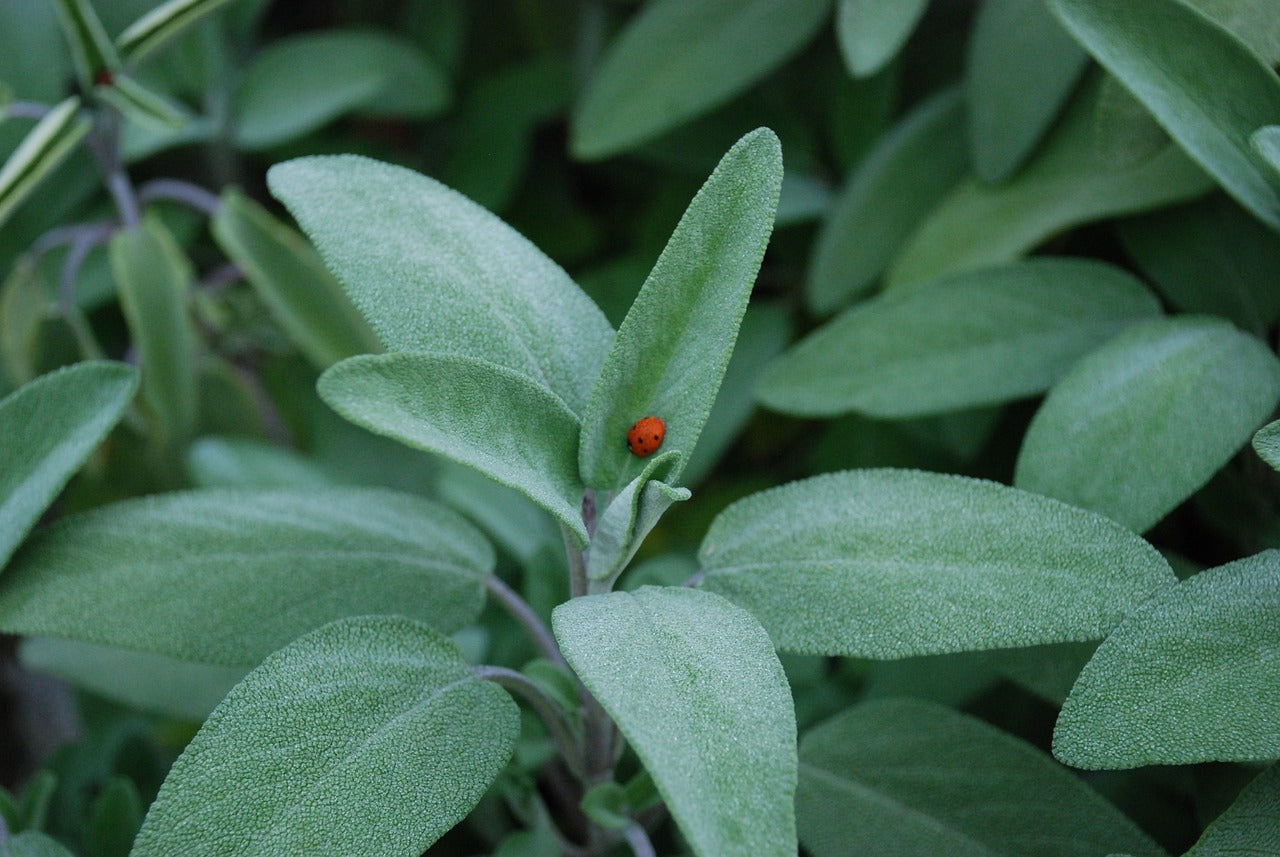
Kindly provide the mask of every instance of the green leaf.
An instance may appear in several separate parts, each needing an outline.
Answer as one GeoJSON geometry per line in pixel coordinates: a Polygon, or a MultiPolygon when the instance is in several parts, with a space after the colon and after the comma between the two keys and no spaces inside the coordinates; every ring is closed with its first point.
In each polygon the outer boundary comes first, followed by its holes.
{"type": "Polygon", "coordinates": [[[1050,393],[1028,428],[1017,460],[1015,485],[1105,514],[1137,532],[1144,532],[1197,490],[1244,445],[1280,401],[1280,363],[1263,343],[1219,319],[1188,316],[1141,322],[1078,362],[1050,393]]]}
{"type": "Polygon", "coordinates": [[[31,382],[0,401],[0,493],[0,569],[4,565],[60,491],[122,416],[138,385],[137,371],[120,363],[87,362],[62,369],[31,382]]]}
{"type": "Polygon", "coordinates": [[[729,506],[712,524],[699,551],[706,587],[746,607],[764,624],[779,649],[806,654],[850,655],[883,659],[1101,638],[1138,604],[1175,580],[1167,562],[1141,538],[1099,515],[989,481],[906,470],[867,470],[825,474],[758,493],[729,506]]]}
{"type": "Polygon", "coordinates": [[[1010,182],[990,187],[974,179],[964,181],[951,192],[912,235],[888,272],[889,285],[1010,261],[1026,253],[1059,232],[1100,219],[1152,209],[1196,196],[1213,187],[1210,179],[1171,142],[1147,156],[1121,164],[1112,163],[1096,149],[1094,117],[1100,81],[1095,77],[1076,92],[1061,118],[1035,155],[1010,182]]]}
{"type": "Polygon", "coordinates": [[[587,535],[581,516],[583,489],[577,470],[579,421],[559,397],[527,376],[495,364],[469,357],[437,353],[397,352],[385,355],[369,355],[350,358],[327,370],[316,385],[321,398],[346,419],[371,431],[472,467],[498,482],[518,490],[554,516],[585,547],[587,535]]]}
{"type": "Polygon", "coordinates": [[[120,52],[130,64],[136,64],[156,49],[171,43],[184,31],[194,23],[224,6],[230,0],[169,0],[153,8],[120,33],[115,43],[120,52]]]}
{"type": "Polygon", "coordinates": [[[347,857],[416,857],[469,812],[511,756],[519,726],[518,708],[502,689],[473,677],[456,646],[427,627],[399,617],[362,617],[334,622],[303,637],[270,656],[228,695],[174,764],[144,822],[131,857],[159,855],[343,855],[347,857]]]}
{"type": "Polygon", "coordinates": [[[553,629],[568,662],[603,707],[611,715],[644,764],[694,853],[703,857],[794,855],[795,720],[788,683],[766,634],[749,614],[713,594],[689,589],[644,587],[637,590],[577,598],[558,606],[553,615],[553,629]]]}
{"type": "Polygon", "coordinates": [[[450,352],[500,364],[530,377],[562,398],[574,413],[581,414],[613,339],[613,331],[600,311],[562,269],[501,220],[445,186],[412,171],[354,156],[304,158],[275,166],[267,174],[271,189],[289,208],[389,350],[450,352]]]}
{"type": "Polygon", "coordinates": [[[1279,845],[1275,821],[1280,815],[1280,765],[1272,765],[1243,789],[1233,804],[1211,823],[1194,846],[1186,853],[1184,857],[1232,857],[1243,854],[1267,855],[1277,853],[1279,845]]]}
{"type": "Polygon", "coordinates": [[[71,154],[75,147],[91,129],[91,122],[86,118],[78,116],[80,101],[75,95],[58,103],[34,126],[0,168],[0,224],[4,223],[18,206],[27,199],[45,178],[71,154]]]}
{"type": "Polygon", "coordinates": [[[225,437],[207,436],[196,441],[188,448],[185,461],[187,472],[196,488],[261,488],[324,487],[348,482],[322,464],[295,451],[270,443],[243,437],[225,437]]]}
{"type": "Polygon", "coordinates": [[[27,831],[15,835],[5,843],[8,849],[8,857],[74,857],[73,853],[56,840],[42,833],[31,831],[27,831]]]}
{"type": "Polygon", "coordinates": [[[147,218],[140,226],[115,233],[109,245],[109,257],[119,299],[142,370],[141,392],[162,442],[177,447],[186,441],[194,427],[197,409],[196,352],[198,340],[188,308],[193,277],[192,265],[173,236],[157,218],[147,218]]]}
{"type": "Polygon", "coordinates": [[[1275,470],[1280,471],[1280,420],[1266,424],[1253,435],[1252,445],[1259,456],[1275,470]]]}
{"type": "Polygon", "coordinates": [[[135,785],[128,777],[117,775],[110,778],[90,805],[85,834],[88,857],[127,857],[143,818],[144,805],[135,785]]]}
{"type": "Polygon", "coordinates": [[[1260,761],[1280,758],[1280,625],[1274,620],[1280,607],[1280,551],[1269,550],[1195,575],[1156,596],[1133,613],[1105,639],[1079,677],[1060,714],[1054,734],[1053,753],[1062,761],[1080,768],[1126,768],[1155,764],[1182,765],[1208,761],[1260,761]]]}
{"type": "Polygon", "coordinates": [[[1170,135],[1242,205],[1271,226],[1280,230],[1280,199],[1250,146],[1249,138],[1259,127],[1274,123],[1280,114],[1280,84],[1271,68],[1225,28],[1179,0],[1127,0],[1122,4],[1103,0],[1050,0],[1051,6],[1074,36],[1145,105],[1170,135]]]}
{"type": "Polygon", "coordinates": [[[687,488],[675,488],[659,480],[678,464],[679,453],[672,451],[652,457],[642,473],[615,496],[601,513],[595,530],[592,534],[587,566],[587,577],[604,591],[611,591],[613,583],[633,557],[645,538],[668,508],[676,502],[687,500],[691,495],[687,488]]]}
{"type": "Polygon", "coordinates": [[[163,132],[180,132],[188,120],[187,112],[168,98],[128,75],[120,73],[113,76],[110,84],[100,85],[95,88],[95,94],[102,100],[113,106],[126,118],[142,127],[163,132]]]}
{"type": "Polygon", "coordinates": [[[1280,126],[1270,125],[1259,129],[1249,138],[1254,151],[1266,162],[1275,175],[1280,175],[1280,126]]]}
{"type": "Polygon", "coordinates": [[[829,14],[829,0],[660,0],[649,4],[634,17],[607,50],[571,119],[570,146],[575,156],[592,161],[642,144],[725,102],[771,72],[812,37],[829,14]]]}
{"type": "Polygon", "coordinates": [[[979,9],[967,49],[965,77],[968,111],[968,137],[975,173],[986,182],[1000,182],[1016,172],[1062,108],[1089,60],[1048,10],[1043,0],[988,0],[979,9]]]}
{"type": "Polygon", "coordinates": [[[843,59],[850,73],[856,77],[869,77],[879,72],[896,56],[915,28],[927,6],[927,0],[899,0],[887,3],[880,0],[840,0],[836,10],[836,34],[843,59]]]}
{"type": "Polygon", "coordinates": [[[1133,323],[1160,313],[1160,305],[1141,283],[1122,270],[1093,260],[1037,258],[981,270],[965,272],[887,292],[858,304],[796,344],[769,368],[762,379],[757,396],[767,407],[801,416],[830,416],[854,411],[882,418],[917,417],[1005,402],[1039,393],[1050,387],[1080,358],[1133,323]]]}
{"type": "MultiPolygon", "coordinates": [[[[769,129],[758,129],[745,136],[730,149],[691,202],[627,314],[595,384],[582,429],[579,464],[583,479],[590,487],[618,490],[644,470],[644,461],[631,454],[625,441],[628,428],[643,416],[656,415],[666,422],[664,449],[682,452],[685,459],[692,453],[723,378],[771,231],[782,179],[782,154],[778,139],[769,129]]],[[[683,463],[676,462],[667,478],[675,482],[683,463]]]]}
{"type": "Polygon", "coordinates": [[[120,67],[120,60],[90,0],[53,0],[64,35],[71,49],[72,58],[83,90],[90,91],[100,80],[102,75],[113,75],[120,67]]]}
{"type": "Polygon", "coordinates": [[[265,491],[201,491],[160,495],[122,502],[63,519],[31,540],[0,581],[0,627],[14,634],[59,636],[215,664],[250,665],[297,636],[337,617],[388,611],[408,615],[450,633],[476,618],[483,605],[483,581],[495,565],[492,549],[479,533],[456,513],[418,497],[382,490],[344,487],[265,491]]]}
{"type": "Polygon", "coordinates": [[[1083,782],[1030,745],[975,718],[931,703],[894,699],[858,705],[808,731],[801,742],[797,813],[802,843],[816,857],[842,857],[847,854],[974,857],[1093,857],[1123,849],[1135,855],[1163,855],[1161,849],[1123,814],[1083,782]]]}
{"type": "Polygon", "coordinates": [[[273,316],[313,364],[321,370],[342,359],[358,354],[382,351],[376,336],[313,249],[298,233],[279,221],[258,204],[235,189],[223,193],[222,203],[211,223],[211,230],[219,245],[232,261],[238,264],[273,316]]]}
{"type": "Polygon", "coordinates": [[[966,175],[969,159],[961,140],[964,117],[963,96],[959,90],[950,89],[923,102],[879,139],[848,179],[816,239],[805,292],[808,305],[814,312],[825,314],[868,290],[886,269],[901,246],[940,199],[966,175]]]}
{"type": "Polygon", "coordinates": [[[425,118],[441,112],[449,101],[448,83],[443,73],[415,46],[392,35],[375,31],[335,30],[302,34],[274,40],[250,63],[235,93],[232,111],[236,122],[236,144],[253,151],[289,142],[359,108],[377,115],[425,118]]]}

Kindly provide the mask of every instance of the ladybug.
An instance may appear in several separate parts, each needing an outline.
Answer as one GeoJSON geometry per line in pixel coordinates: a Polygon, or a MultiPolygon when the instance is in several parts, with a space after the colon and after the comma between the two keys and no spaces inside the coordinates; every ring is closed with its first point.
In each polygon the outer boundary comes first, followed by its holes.
{"type": "Polygon", "coordinates": [[[646,416],[633,424],[627,433],[627,443],[631,452],[638,457],[647,457],[657,450],[662,444],[665,434],[665,423],[661,418],[654,416],[646,416]]]}

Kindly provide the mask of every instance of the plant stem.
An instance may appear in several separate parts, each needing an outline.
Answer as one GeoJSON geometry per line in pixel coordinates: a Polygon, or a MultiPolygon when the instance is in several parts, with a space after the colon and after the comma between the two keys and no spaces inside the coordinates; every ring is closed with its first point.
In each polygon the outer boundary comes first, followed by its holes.
{"type": "Polygon", "coordinates": [[[49,113],[52,108],[48,104],[26,101],[14,101],[0,108],[0,114],[6,117],[39,120],[49,113]]]}
{"type": "Polygon", "coordinates": [[[525,629],[538,647],[547,658],[559,666],[567,668],[567,664],[551,632],[524,599],[495,575],[490,574],[486,579],[485,587],[513,616],[525,629]]]}
{"type": "Polygon", "coordinates": [[[105,106],[97,112],[97,121],[88,138],[88,147],[97,164],[123,224],[127,228],[135,228],[140,221],[140,209],[137,196],[125,170],[120,151],[121,117],[114,109],[105,106]]]}
{"type": "Polygon", "coordinates": [[[588,591],[588,584],[585,559],[583,552],[577,549],[574,545],[567,529],[562,528],[566,553],[569,565],[570,581],[570,591],[571,597],[580,597],[586,595],[588,591]]]}
{"type": "Polygon", "coordinates": [[[112,224],[102,224],[95,228],[89,227],[76,234],[64,260],[59,281],[59,301],[62,314],[70,327],[85,357],[92,359],[102,359],[104,353],[75,299],[75,282],[89,252],[109,239],[115,228],[112,224]]]}
{"type": "Polygon", "coordinates": [[[486,665],[473,667],[474,674],[479,678],[493,682],[518,695],[526,701],[542,719],[570,770],[581,779],[585,779],[586,771],[580,739],[559,706],[532,681],[521,673],[505,667],[486,665]]]}
{"type": "Polygon", "coordinates": [[[633,823],[625,829],[623,834],[635,857],[657,857],[654,848],[644,828],[637,823],[633,823]]]}
{"type": "Polygon", "coordinates": [[[180,203],[210,217],[216,216],[222,205],[220,197],[208,190],[196,184],[176,179],[158,179],[147,182],[139,188],[138,199],[143,204],[158,199],[164,199],[180,203]]]}

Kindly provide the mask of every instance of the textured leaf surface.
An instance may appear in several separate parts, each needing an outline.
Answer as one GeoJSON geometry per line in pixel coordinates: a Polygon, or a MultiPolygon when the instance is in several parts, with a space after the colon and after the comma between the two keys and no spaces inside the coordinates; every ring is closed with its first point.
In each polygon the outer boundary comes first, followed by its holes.
{"type": "Polygon", "coordinates": [[[1221,319],[1187,316],[1139,323],[1080,361],[1050,393],[1025,433],[1016,468],[1015,485],[1105,514],[1141,533],[1197,490],[1247,442],[1280,401],[1280,363],[1261,341],[1240,331],[1221,319]]]}
{"type": "Polygon", "coordinates": [[[612,583],[636,553],[644,539],[672,504],[689,499],[692,493],[686,488],[675,488],[661,481],[667,471],[678,462],[679,453],[669,452],[651,457],[644,471],[618,493],[599,515],[596,528],[592,534],[587,566],[588,581],[607,581],[604,591],[612,590],[612,583]]]}
{"type": "Polygon", "coordinates": [[[473,676],[456,646],[427,627],[399,617],[363,617],[335,622],[309,634],[272,655],[233,689],[176,761],[148,813],[131,857],[158,855],[330,855],[346,857],[415,857],[468,813],[510,757],[519,728],[518,708],[504,691],[473,676]]]}
{"type": "Polygon", "coordinates": [[[396,492],[348,487],[286,491],[203,491],[161,495],[114,504],[58,522],[29,543],[0,580],[0,627],[12,633],[66,637],[211,663],[251,665],[296,636],[337,618],[368,613],[398,613],[427,621],[447,634],[473,620],[483,606],[483,581],[495,563],[491,547],[464,519],[440,505],[396,492]]]}
{"type": "Polygon", "coordinates": [[[608,49],[572,118],[571,147],[578,157],[589,159],[605,157],[647,141],[720,104],[769,73],[805,44],[828,17],[829,0],[660,0],[645,6],[608,49]]]}
{"type": "Polygon", "coordinates": [[[694,853],[703,857],[781,857],[796,854],[793,801],[796,778],[795,720],[788,683],[766,634],[750,615],[714,594],[681,588],[642,587],[636,590],[574,599],[557,607],[553,615],[554,631],[568,662],[618,725],[643,762],[694,853]]]}
{"type": "Polygon", "coordinates": [[[895,57],[912,32],[927,7],[927,0],[899,0],[887,3],[880,0],[839,0],[836,13],[836,32],[842,56],[850,72],[856,77],[866,77],[876,73],[895,57]]]}
{"type": "Polygon", "coordinates": [[[815,312],[826,313],[866,291],[882,274],[904,242],[941,198],[966,175],[969,159],[961,140],[965,112],[961,93],[953,89],[926,100],[881,137],[845,183],[815,242],[806,288],[807,302],[815,312]]]}
{"type": "Polygon", "coordinates": [[[779,649],[802,653],[887,658],[1097,639],[1105,635],[1135,606],[1175,580],[1166,561],[1145,541],[1104,517],[996,483],[962,477],[901,470],[864,470],[823,475],[763,491],[731,505],[712,524],[699,550],[706,588],[724,595],[757,615],[779,649]]]}
{"type": "Polygon", "coordinates": [[[1064,104],[1089,59],[1049,11],[1043,0],[991,0],[982,4],[974,22],[966,56],[966,90],[968,98],[968,137],[975,173],[986,182],[1002,181],[1016,172],[1064,104]]]}
{"type": "Polygon", "coordinates": [[[1273,765],[1248,784],[1230,807],[1212,823],[1185,857],[1236,857],[1243,854],[1258,855],[1272,855],[1280,853],[1280,827],[1275,823],[1280,816],[1280,765],[1273,765]]]}
{"type": "Polygon", "coordinates": [[[0,525],[0,569],[4,565],[66,483],[119,420],[138,386],[137,371],[123,364],[100,362],[86,362],[62,369],[31,382],[0,401],[0,525]]]}
{"type": "MultiPolygon", "coordinates": [[[[625,441],[628,428],[643,416],[656,415],[667,423],[663,451],[681,451],[686,459],[693,450],[723,378],[772,228],[782,177],[782,154],[778,139],[769,129],[758,129],[745,136],[730,149],[691,202],[624,319],[596,383],[582,428],[579,464],[583,480],[591,487],[617,490],[643,471],[644,461],[631,454],[625,441]]],[[[678,461],[667,479],[677,479],[682,463],[678,461]]]]}
{"type": "Polygon", "coordinates": [[[1267,424],[1257,431],[1252,440],[1252,444],[1257,454],[1275,470],[1280,471],[1280,419],[1267,424]]]}
{"type": "Polygon", "coordinates": [[[354,156],[308,157],[272,167],[267,176],[273,193],[284,201],[389,350],[453,352],[500,364],[526,375],[555,392],[576,413],[581,414],[614,336],[603,314],[559,266],[501,220],[445,186],[410,170],[354,156]]]}
{"type": "Polygon", "coordinates": [[[970,857],[1092,857],[1124,849],[1134,855],[1163,855],[1162,850],[1112,805],[1076,777],[1030,745],[979,720],[932,703],[894,700],[866,703],[850,709],[807,732],[800,745],[800,784],[797,795],[797,814],[803,845],[817,857],[842,857],[854,853],[871,857],[931,857],[942,854],[970,857]]]}
{"type": "Polygon", "coordinates": [[[317,388],[322,398],[346,419],[373,432],[473,467],[496,481],[520,491],[563,523],[585,545],[587,537],[581,514],[583,491],[577,468],[579,424],[576,417],[555,394],[518,373],[485,361],[448,354],[402,352],[351,358],[331,368],[321,377],[317,388]]]}
{"type": "Polygon", "coordinates": [[[313,364],[321,370],[342,359],[358,354],[382,351],[377,337],[308,243],[293,230],[278,221],[263,208],[238,191],[231,189],[223,194],[223,202],[211,223],[211,230],[219,245],[232,261],[236,262],[274,317],[313,364]]]}
{"type": "Polygon", "coordinates": [[[855,411],[872,416],[894,418],[915,417],[1004,402],[1044,391],[1068,370],[1075,361],[1134,322],[1160,313],[1160,305],[1138,280],[1117,268],[1094,261],[1042,258],[959,274],[887,292],[858,304],[796,344],[768,369],[757,393],[762,403],[779,411],[806,416],[827,416],[855,411]]]}
{"type": "Polygon", "coordinates": [[[1259,127],[1274,123],[1280,114],[1280,82],[1270,67],[1230,32],[1184,3],[1173,0],[1127,0],[1122,4],[1105,0],[1050,0],[1051,5],[1073,35],[1144,104],[1171,136],[1240,203],[1272,227],[1280,230],[1280,200],[1248,140],[1259,127]]]}
{"type": "Polygon", "coordinates": [[[1196,574],[1145,603],[1108,636],[1080,675],[1059,716],[1053,743],[1054,754],[1066,763],[1083,768],[1125,768],[1156,764],[1180,765],[1206,761],[1260,761],[1280,757],[1280,624],[1274,620],[1280,610],[1280,551],[1272,550],[1196,574]]]}

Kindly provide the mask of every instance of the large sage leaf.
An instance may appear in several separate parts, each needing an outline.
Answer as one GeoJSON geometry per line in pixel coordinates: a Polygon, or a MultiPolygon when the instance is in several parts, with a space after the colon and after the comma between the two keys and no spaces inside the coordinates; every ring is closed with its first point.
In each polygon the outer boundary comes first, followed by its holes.
{"type": "Polygon", "coordinates": [[[1276,819],[1280,817],[1280,765],[1272,765],[1243,789],[1233,804],[1224,811],[1209,825],[1195,845],[1186,853],[1185,857],[1232,857],[1243,854],[1263,855],[1277,853],[1276,819]]]}
{"type": "Polygon", "coordinates": [[[830,0],[659,0],[644,7],[608,49],[573,115],[570,144],[576,156],[594,160],[634,147],[721,104],[773,70],[809,40],[829,14],[830,0]]]}
{"type": "Polygon", "coordinates": [[[581,514],[583,491],[577,468],[579,421],[558,396],[521,374],[482,360],[450,354],[398,352],[390,354],[358,356],[341,362],[323,374],[317,386],[320,396],[346,419],[373,432],[473,467],[496,481],[520,491],[550,513],[585,545],[587,537],[581,514]]]}
{"type": "Polygon", "coordinates": [[[1273,228],[1280,229],[1280,200],[1250,144],[1250,136],[1260,127],[1275,122],[1280,113],[1280,84],[1271,68],[1235,36],[1198,11],[1178,0],[1127,0],[1121,4],[1104,0],[1049,0],[1053,9],[1074,36],[1145,105],[1167,132],[1241,204],[1273,228]]]}
{"type": "Polygon", "coordinates": [[[989,481],[904,470],[868,470],[826,474],[758,493],[731,505],[714,520],[699,550],[706,585],[756,614],[779,649],[800,653],[892,658],[1101,638],[1137,605],[1175,580],[1167,563],[1147,542],[1102,516],[989,481]]]}
{"type": "Polygon", "coordinates": [[[793,800],[796,777],[796,725],[788,683],[766,634],[749,614],[713,594],[689,589],[645,586],[637,590],[576,598],[557,607],[553,615],[553,630],[570,665],[617,724],[640,757],[694,853],[702,857],[789,857],[796,853],[793,800]]]}
{"type": "Polygon", "coordinates": [[[973,717],[931,703],[903,700],[868,702],[849,709],[807,732],[800,744],[800,783],[797,795],[797,815],[802,843],[816,857],[844,857],[851,854],[891,857],[1091,857],[1123,850],[1135,855],[1163,855],[1162,850],[1130,820],[1087,785],[1032,746],[973,717]]]}
{"type": "Polygon", "coordinates": [[[1280,551],[1269,550],[1192,576],[1143,605],[1107,637],[1079,677],[1060,714],[1054,735],[1053,752],[1063,762],[1082,768],[1125,768],[1156,764],[1181,765],[1209,761],[1260,761],[1280,757],[1280,623],[1274,621],[1280,608],[1280,551]]]}
{"type": "Polygon", "coordinates": [[[137,371],[125,365],[105,362],[85,362],[52,373],[28,383],[0,401],[0,493],[0,569],[4,565],[53,500],[123,414],[138,385],[137,371]]]}
{"type": "Polygon", "coordinates": [[[344,487],[267,491],[202,491],[160,495],[122,502],[64,519],[32,539],[0,580],[0,628],[11,633],[66,637],[209,663],[250,666],[287,641],[338,617],[381,612],[405,614],[449,633],[475,619],[483,605],[483,581],[495,564],[491,546],[458,514],[421,498],[384,490],[344,487]]]}
{"type": "Polygon", "coordinates": [[[158,855],[329,855],[347,857],[416,857],[469,812],[510,757],[519,728],[518,708],[504,691],[473,676],[457,647],[426,626],[398,617],[362,617],[332,622],[274,653],[232,690],[173,765],[139,832],[131,857],[158,855]]]}
{"type": "Polygon", "coordinates": [[[1045,391],[1081,357],[1134,322],[1160,313],[1159,303],[1138,281],[1118,268],[1093,261],[1043,258],[957,274],[890,291],[858,304],[796,344],[768,369],[757,393],[762,403],[779,411],[806,416],[828,416],[855,411],[872,416],[892,418],[916,417],[1004,402],[1045,391]]]}
{"type": "Polygon", "coordinates": [[[582,413],[614,335],[602,313],[561,268],[501,220],[445,186],[410,170],[354,156],[302,158],[272,167],[267,176],[273,193],[285,202],[389,350],[453,352],[499,364],[524,374],[556,393],[577,415],[582,413]]]}
{"type": "Polygon", "coordinates": [[[836,33],[842,56],[849,71],[856,77],[868,77],[878,72],[893,59],[911,34],[927,7],[927,0],[898,0],[889,4],[878,0],[839,0],[836,12],[836,33]]]}
{"type": "MultiPolygon", "coordinates": [[[[782,154],[778,139],[769,129],[758,129],[744,136],[728,151],[688,207],[624,319],[595,386],[582,428],[579,464],[583,480],[591,487],[614,490],[627,484],[642,472],[645,462],[630,453],[626,443],[627,429],[640,418],[654,414],[667,423],[663,449],[681,451],[685,460],[692,452],[723,378],[771,231],[782,179],[782,154]]],[[[666,479],[675,482],[683,462],[677,461],[666,479]]]]}
{"type": "Polygon", "coordinates": [[[1108,515],[1137,532],[1145,531],[1198,489],[1247,442],[1280,401],[1280,363],[1261,341],[1241,332],[1222,319],[1186,316],[1140,323],[1081,360],[1049,394],[1025,434],[1016,467],[1015,485],[1108,515]]]}

